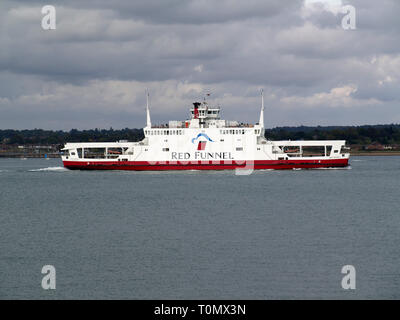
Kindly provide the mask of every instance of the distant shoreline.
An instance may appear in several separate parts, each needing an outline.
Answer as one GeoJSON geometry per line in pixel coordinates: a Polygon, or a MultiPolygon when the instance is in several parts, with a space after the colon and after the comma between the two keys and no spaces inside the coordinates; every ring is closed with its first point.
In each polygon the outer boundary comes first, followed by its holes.
{"type": "Polygon", "coordinates": [[[357,151],[353,152],[350,152],[350,156],[400,156],[400,152],[398,151],[357,151]]]}

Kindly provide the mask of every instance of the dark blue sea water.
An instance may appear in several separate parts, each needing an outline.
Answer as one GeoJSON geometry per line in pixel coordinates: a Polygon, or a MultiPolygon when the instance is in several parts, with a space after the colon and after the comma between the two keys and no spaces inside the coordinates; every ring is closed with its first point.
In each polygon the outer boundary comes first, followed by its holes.
{"type": "Polygon", "coordinates": [[[341,299],[376,298],[400,299],[400,157],[352,157],[350,169],[282,171],[258,171],[248,176],[236,176],[233,171],[217,172],[83,172],[63,169],[60,159],[0,159],[0,299],[62,299],[66,298],[79,299],[292,299],[326,298],[341,299]],[[43,290],[41,268],[49,264],[56,268],[56,290],[43,290]],[[349,264],[356,268],[356,290],[343,290],[341,268],[349,264]]]}

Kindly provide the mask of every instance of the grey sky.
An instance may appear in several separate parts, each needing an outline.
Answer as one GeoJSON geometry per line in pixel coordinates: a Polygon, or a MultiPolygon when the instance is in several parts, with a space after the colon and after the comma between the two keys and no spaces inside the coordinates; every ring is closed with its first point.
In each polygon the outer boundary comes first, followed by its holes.
{"type": "Polygon", "coordinates": [[[186,119],[191,102],[200,99],[208,92],[212,93],[210,102],[220,104],[225,118],[247,122],[257,122],[260,107],[259,90],[265,89],[266,123],[268,127],[286,125],[350,125],[400,122],[400,0],[309,0],[305,1],[279,0],[147,0],[139,1],[117,0],[93,0],[45,1],[1,0],[0,5],[0,129],[13,128],[41,128],[50,129],[143,127],[145,120],[144,108],[146,87],[150,90],[153,122],[166,122],[171,119],[186,119]],[[45,31],[41,28],[41,6],[53,4],[57,11],[57,30],[45,31]],[[339,9],[345,4],[351,4],[357,9],[357,30],[346,30],[341,27],[342,14],[339,9]]]}

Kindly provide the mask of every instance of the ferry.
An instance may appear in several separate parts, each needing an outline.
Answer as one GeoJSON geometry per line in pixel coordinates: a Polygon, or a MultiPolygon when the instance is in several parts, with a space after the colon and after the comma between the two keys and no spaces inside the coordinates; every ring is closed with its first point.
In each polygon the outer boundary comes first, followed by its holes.
{"type": "Polygon", "coordinates": [[[345,140],[272,141],[265,137],[264,118],[264,99],[261,93],[261,109],[259,122],[253,125],[220,119],[221,110],[219,106],[211,106],[205,99],[201,102],[194,102],[190,110],[190,116],[188,120],[182,121],[171,121],[164,125],[152,125],[149,106],[149,95],[147,94],[146,116],[147,123],[143,130],[144,134],[144,140],[137,142],[130,142],[123,140],[117,142],[67,143],[61,151],[64,168],[82,170],[135,170],[139,171],[160,170],[229,170],[282,169],[344,168],[348,166],[350,154],[346,153],[345,140]]]}

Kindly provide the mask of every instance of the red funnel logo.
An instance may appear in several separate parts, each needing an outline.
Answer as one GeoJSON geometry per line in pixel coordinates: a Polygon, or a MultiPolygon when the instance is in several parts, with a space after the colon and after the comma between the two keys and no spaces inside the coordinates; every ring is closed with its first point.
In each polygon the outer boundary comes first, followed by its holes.
{"type": "Polygon", "coordinates": [[[207,141],[199,141],[198,145],[197,150],[205,150],[206,142],[207,141]]]}

